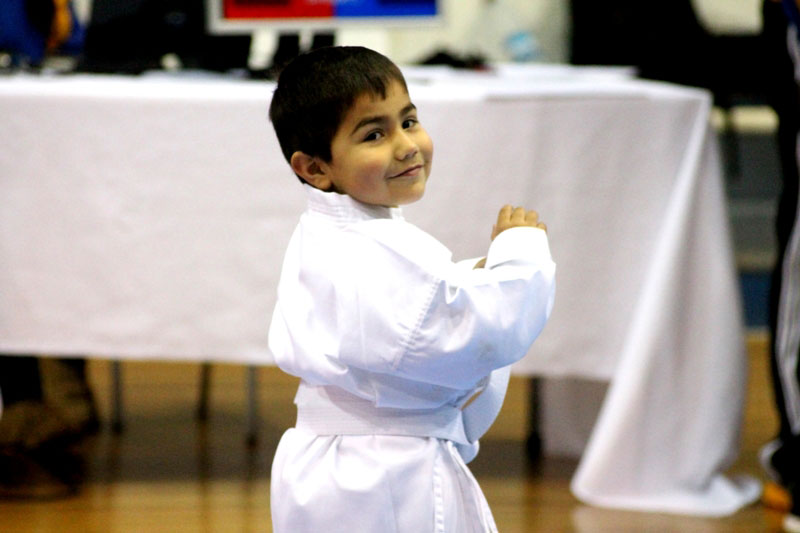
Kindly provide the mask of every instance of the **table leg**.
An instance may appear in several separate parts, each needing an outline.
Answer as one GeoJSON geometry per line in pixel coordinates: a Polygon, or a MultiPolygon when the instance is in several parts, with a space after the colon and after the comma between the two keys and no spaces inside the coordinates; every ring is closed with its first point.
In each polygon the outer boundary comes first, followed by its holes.
{"type": "Polygon", "coordinates": [[[112,379],[112,430],[116,433],[121,433],[123,429],[123,407],[122,374],[121,361],[112,361],[111,369],[112,379]]]}
{"type": "Polygon", "coordinates": [[[526,442],[526,451],[528,459],[532,461],[537,461],[541,458],[542,450],[542,441],[540,433],[540,411],[541,389],[541,378],[535,377],[530,379],[529,408],[529,433],[526,442]]]}
{"type": "Polygon", "coordinates": [[[258,385],[257,378],[257,371],[258,367],[250,365],[247,369],[248,390],[247,407],[247,436],[246,441],[248,446],[254,446],[257,442],[258,419],[257,400],[257,389],[258,385]]]}

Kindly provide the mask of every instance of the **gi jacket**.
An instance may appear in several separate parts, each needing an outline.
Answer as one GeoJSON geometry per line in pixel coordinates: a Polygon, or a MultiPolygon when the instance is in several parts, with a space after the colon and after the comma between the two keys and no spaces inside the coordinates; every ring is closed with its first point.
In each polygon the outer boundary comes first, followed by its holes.
{"type": "Polygon", "coordinates": [[[465,441],[460,407],[485,387],[492,372],[522,358],[544,326],[554,302],[555,270],[544,230],[533,228],[512,228],[496,236],[489,249],[485,268],[472,269],[476,261],[453,263],[450,251],[429,235],[404,220],[400,209],[361,204],[348,196],[307,188],[308,206],[291,238],[285,257],[270,332],[270,348],[280,368],[302,380],[295,402],[298,406],[298,425],[283,436],[273,464],[271,505],[274,532],[353,532],[494,531],[494,523],[482,492],[464,463],[477,453],[477,442],[465,441]]]}

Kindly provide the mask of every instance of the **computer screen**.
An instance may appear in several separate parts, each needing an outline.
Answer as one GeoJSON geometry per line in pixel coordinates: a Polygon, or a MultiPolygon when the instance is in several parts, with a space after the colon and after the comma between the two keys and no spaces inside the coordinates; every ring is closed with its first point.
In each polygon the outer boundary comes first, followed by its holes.
{"type": "Polygon", "coordinates": [[[205,13],[205,0],[93,0],[82,56],[77,67],[78,71],[110,73],[138,73],[162,68],[162,59],[165,54],[173,54],[179,57],[183,68],[223,71],[247,68],[251,44],[251,35],[210,35],[206,30],[205,13]]]}
{"type": "Polygon", "coordinates": [[[408,26],[436,24],[441,15],[440,0],[207,0],[207,9],[208,31],[219,34],[251,32],[255,30],[269,28],[296,29],[309,28],[331,29],[354,25],[387,27],[394,26],[408,26]]]}

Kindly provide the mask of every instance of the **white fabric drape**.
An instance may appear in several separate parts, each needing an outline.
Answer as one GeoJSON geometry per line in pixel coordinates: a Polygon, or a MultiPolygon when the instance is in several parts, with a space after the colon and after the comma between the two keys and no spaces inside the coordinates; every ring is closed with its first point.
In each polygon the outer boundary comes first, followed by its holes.
{"type": "MultiPolygon", "coordinates": [[[[449,246],[456,259],[484,255],[497,207],[510,202],[537,209],[548,226],[551,249],[559,267],[559,291],[551,319],[529,355],[512,369],[523,375],[576,376],[609,381],[613,385],[573,486],[581,499],[603,505],[714,514],[737,508],[751,492],[715,489],[727,460],[737,454],[739,417],[745,393],[742,320],[714,135],[709,125],[710,97],[703,91],[628,79],[616,71],[554,67],[501,68],[494,74],[462,74],[439,69],[408,70],[411,96],[435,145],[433,171],[424,200],[404,210],[406,218],[449,246]],[[673,442],[665,456],[663,435],[673,442]]],[[[269,84],[212,80],[94,77],[35,78],[22,76],[0,81],[0,351],[270,364],[266,334],[283,252],[306,199],[281,155],[266,115],[271,89],[269,84]]]]}

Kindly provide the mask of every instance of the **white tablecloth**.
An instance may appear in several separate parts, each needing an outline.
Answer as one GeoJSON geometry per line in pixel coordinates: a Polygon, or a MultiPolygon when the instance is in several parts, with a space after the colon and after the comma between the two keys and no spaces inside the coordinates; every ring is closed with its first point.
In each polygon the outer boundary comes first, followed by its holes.
{"type": "MultiPolygon", "coordinates": [[[[557,302],[550,322],[528,356],[513,368],[517,374],[585,377],[611,381],[611,387],[573,483],[573,493],[586,502],[605,506],[713,515],[731,513],[757,495],[753,482],[738,486],[721,473],[736,454],[746,373],[741,315],[715,140],[709,126],[710,97],[701,91],[629,79],[618,71],[545,67],[502,70],[500,74],[457,74],[444,70],[408,70],[411,95],[435,144],[433,172],[425,199],[405,209],[407,218],[449,245],[457,259],[484,254],[497,208],[508,202],[537,209],[547,224],[558,271],[557,302]]],[[[268,364],[267,332],[283,250],[305,202],[301,187],[282,158],[267,115],[271,84],[220,79],[14,76],[0,80],[0,342],[1,352],[65,354],[120,358],[186,359],[268,364]]]]}

